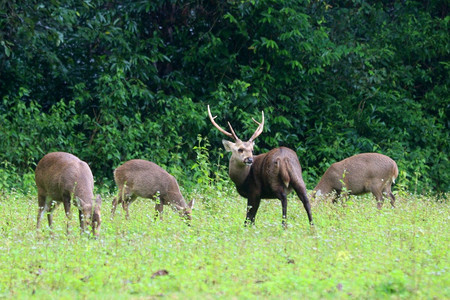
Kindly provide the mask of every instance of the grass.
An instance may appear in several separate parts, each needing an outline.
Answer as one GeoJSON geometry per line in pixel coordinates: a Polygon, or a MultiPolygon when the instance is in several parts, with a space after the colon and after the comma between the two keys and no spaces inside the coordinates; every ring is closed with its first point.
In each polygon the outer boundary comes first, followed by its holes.
{"type": "Polygon", "coordinates": [[[66,233],[66,220],[61,206],[55,212],[53,233],[45,226],[39,235],[36,231],[37,200],[35,194],[25,195],[13,192],[0,195],[0,298],[12,298],[115,299],[155,299],[159,298],[180,299],[278,299],[450,299],[449,254],[449,203],[437,201],[431,197],[417,196],[405,194],[397,195],[397,208],[391,209],[388,202],[379,211],[372,196],[353,197],[344,205],[316,201],[311,204],[316,227],[309,227],[304,209],[296,196],[291,195],[288,202],[288,230],[281,227],[281,206],[278,200],[263,200],[256,221],[256,227],[243,227],[246,200],[238,196],[230,183],[230,190],[219,191],[210,189],[199,192],[185,193],[186,199],[197,198],[191,226],[187,226],[172,210],[165,208],[164,221],[153,220],[154,206],[149,200],[139,199],[130,206],[130,220],[125,220],[123,210],[118,208],[115,219],[110,219],[112,195],[104,195],[101,236],[97,240],[80,236],[77,217],[74,207],[70,234],[66,233]]]}

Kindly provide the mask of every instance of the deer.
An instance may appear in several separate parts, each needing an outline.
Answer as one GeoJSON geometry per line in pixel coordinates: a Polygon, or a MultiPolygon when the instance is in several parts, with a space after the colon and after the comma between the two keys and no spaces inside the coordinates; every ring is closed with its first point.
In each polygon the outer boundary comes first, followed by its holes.
{"type": "Polygon", "coordinates": [[[247,212],[244,224],[251,225],[255,224],[255,218],[262,199],[280,199],[282,207],[282,224],[286,229],[287,205],[287,195],[294,189],[302,202],[307,214],[310,225],[314,225],[309,200],[307,196],[306,187],[302,177],[302,169],[298,158],[296,152],[291,149],[284,147],[275,148],[266,153],[257,155],[253,155],[254,141],[263,131],[264,125],[264,113],[262,110],[262,120],[259,122],[252,118],[254,122],[259,125],[248,141],[243,141],[239,139],[229,121],[228,124],[231,132],[226,131],[215,122],[216,116],[212,116],[209,105],[207,105],[210,122],[222,133],[235,141],[221,140],[227,152],[231,152],[231,156],[229,162],[229,174],[230,178],[234,183],[238,192],[242,197],[247,198],[247,212]]]}
{"type": "Polygon", "coordinates": [[[194,199],[187,204],[180,190],[177,180],[172,175],[156,164],[147,160],[137,159],[133,159],[124,163],[115,169],[114,174],[114,178],[119,191],[118,196],[113,199],[111,214],[113,218],[118,204],[122,203],[122,206],[126,213],[126,219],[129,219],[129,205],[139,197],[156,200],[155,211],[155,218],[159,215],[161,220],[163,211],[164,205],[170,205],[188,220],[191,220],[191,215],[194,204],[194,199]]]}
{"type": "MultiPolygon", "coordinates": [[[[90,224],[92,227],[92,232],[94,236],[98,237],[101,224],[101,216],[100,212],[102,199],[98,194],[94,200],[94,181],[92,172],[88,164],[72,154],[64,152],[52,152],[45,155],[38,163],[35,170],[35,182],[37,187],[38,197],[38,205],[37,228],[39,230],[43,216],[47,213],[49,227],[52,228],[54,209],[61,203],[63,203],[66,216],[70,221],[71,217],[70,211],[72,200],[77,208],[78,208],[81,232],[84,233],[90,224]]],[[[69,224],[67,224],[67,231],[69,231],[69,224]]]]}
{"type": "Polygon", "coordinates": [[[324,195],[327,196],[334,192],[335,193],[331,200],[335,203],[341,192],[345,189],[346,193],[350,195],[359,195],[371,192],[376,197],[378,209],[381,209],[385,195],[391,198],[391,206],[395,208],[395,197],[391,191],[391,187],[398,175],[398,168],[396,162],[388,156],[377,153],[362,153],[350,157],[338,162],[333,163],[326,171],[313,191],[312,194],[313,199],[324,195]]]}

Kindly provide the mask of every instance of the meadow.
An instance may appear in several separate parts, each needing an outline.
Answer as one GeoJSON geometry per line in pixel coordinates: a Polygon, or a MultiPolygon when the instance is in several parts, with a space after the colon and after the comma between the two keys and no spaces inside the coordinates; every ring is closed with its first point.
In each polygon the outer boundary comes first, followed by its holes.
{"type": "Polygon", "coordinates": [[[297,197],[291,194],[288,201],[288,229],[281,227],[281,206],[279,200],[262,200],[255,226],[243,227],[247,200],[238,196],[231,183],[228,188],[206,188],[200,191],[184,191],[185,199],[197,199],[189,227],[173,210],[165,208],[164,220],[154,220],[154,203],[146,199],[139,199],[130,206],[130,219],[126,221],[122,207],[118,208],[114,220],[109,216],[113,194],[103,193],[101,233],[97,240],[80,234],[77,212],[72,206],[73,218],[67,222],[61,206],[55,212],[52,232],[46,225],[40,232],[35,231],[37,210],[36,192],[23,193],[14,191],[0,194],[0,298],[93,299],[354,299],[450,299],[449,252],[449,203],[430,196],[413,195],[405,192],[397,193],[396,209],[392,209],[388,202],[378,211],[373,196],[352,197],[345,203],[334,204],[316,200],[311,202],[315,226],[310,228],[303,206],[297,197]],[[70,233],[65,231],[68,222],[70,233]]]}

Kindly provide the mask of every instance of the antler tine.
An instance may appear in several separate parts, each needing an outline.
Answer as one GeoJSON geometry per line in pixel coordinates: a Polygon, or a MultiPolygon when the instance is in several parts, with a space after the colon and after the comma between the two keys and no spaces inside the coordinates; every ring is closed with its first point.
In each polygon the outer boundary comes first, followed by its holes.
{"type": "Polygon", "coordinates": [[[233,137],[236,141],[239,140],[239,139],[235,133],[230,123],[231,122],[227,122],[232,133],[233,137]]]}
{"type": "Polygon", "coordinates": [[[239,139],[232,128],[230,123],[228,121],[228,124],[232,132],[233,133],[230,133],[220,127],[214,120],[217,116],[215,116],[213,117],[210,110],[210,106],[209,105],[207,106],[208,110],[208,114],[211,121],[214,126],[221,132],[227,136],[235,140],[236,141],[240,140],[239,139]]]}
{"type": "Polygon", "coordinates": [[[252,118],[254,122],[258,124],[259,125],[258,127],[252,136],[249,140],[249,141],[253,141],[255,139],[263,132],[264,122],[264,113],[262,110],[262,119],[261,123],[257,122],[254,118],[252,118]]]}

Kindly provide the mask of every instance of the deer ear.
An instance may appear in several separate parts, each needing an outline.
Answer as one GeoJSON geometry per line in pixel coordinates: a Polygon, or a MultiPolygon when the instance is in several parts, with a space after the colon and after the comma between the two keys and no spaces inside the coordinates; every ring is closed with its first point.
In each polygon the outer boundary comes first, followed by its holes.
{"type": "Polygon", "coordinates": [[[232,142],[226,140],[222,140],[222,142],[224,146],[226,151],[232,151],[233,148],[235,144],[232,142]]]}
{"type": "Polygon", "coordinates": [[[193,208],[195,200],[193,199],[188,203],[188,206],[191,210],[193,208]]]}

